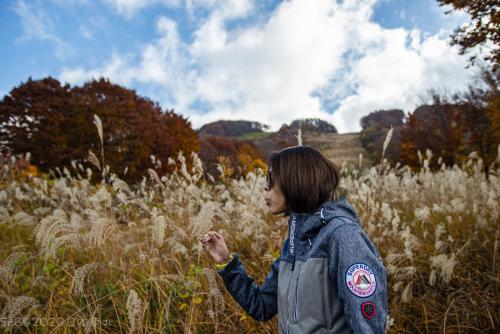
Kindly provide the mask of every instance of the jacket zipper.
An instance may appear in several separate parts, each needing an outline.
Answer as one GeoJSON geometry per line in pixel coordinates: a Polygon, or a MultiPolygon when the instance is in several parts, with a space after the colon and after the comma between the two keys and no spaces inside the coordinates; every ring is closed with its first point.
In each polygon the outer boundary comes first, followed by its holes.
{"type": "Polygon", "coordinates": [[[295,321],[298,320],[298,285],[301,272],[300,270],[299,273],[297,277],[297,280],[295,292],[294,310],[294,319],[295,321]]]}

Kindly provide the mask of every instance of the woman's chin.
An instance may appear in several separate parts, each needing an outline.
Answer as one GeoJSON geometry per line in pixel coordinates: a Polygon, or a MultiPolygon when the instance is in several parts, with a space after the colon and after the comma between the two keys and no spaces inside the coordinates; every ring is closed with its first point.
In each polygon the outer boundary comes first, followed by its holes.
{"type": "Polygon", "coordinates": [[[278,210],[274,208],[270,208],[271,213],[275,215],[281,214],[283,211],[284,210],[278,210]]]}

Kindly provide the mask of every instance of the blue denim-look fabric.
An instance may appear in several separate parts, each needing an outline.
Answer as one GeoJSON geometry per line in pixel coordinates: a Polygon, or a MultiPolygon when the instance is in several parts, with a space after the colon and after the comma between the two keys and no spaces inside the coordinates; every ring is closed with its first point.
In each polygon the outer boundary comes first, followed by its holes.
{"type": "Polygon", "coordinates": [[[284,243],[279,257],[273,262],[270,272],[262,285],[258,286],[252,277],[248,276],[237,253],[229,264],[223,269],[218,271],[231,295],[250,316],[259,321],[266,321],[278,314],[279,333],[384,333],[387,319],[387,289],[386,270],[376,248],[363,231],[354,209],[345,197],[335,202],[328,201],[322,204],[314,214],[292,213],[288,221],[288,237],[284,243]],[[358,286],[367,287],[368,295],[362,295],[364,289],[349,288],[348,283],[353,287],[354,278],[353,273],[362,276],[357,268],[365,269],[363,279],[372,283],[358,286]],[[375,306],[374,315],[370,312],[375,306]]]}

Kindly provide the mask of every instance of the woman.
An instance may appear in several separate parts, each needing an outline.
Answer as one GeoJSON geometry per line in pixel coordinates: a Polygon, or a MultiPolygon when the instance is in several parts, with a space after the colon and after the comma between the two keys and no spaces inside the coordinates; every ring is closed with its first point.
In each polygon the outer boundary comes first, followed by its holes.
{"type": "Polygon", "coordinates": [[[265,200],[273,214],[284,213],[288,218],[288,237],[285,241],[278,259],[272,264],[270,272],[261,286],[257,286],[246,273],[237,253],[230,253],[222,236],[212,230],[201,239],[203,246],[218,264],[218,272],[222,277],[226,287],[233,297],[250,316],[259,321],[266,321],[278,314],[279,332],[292,334],[321,333],[384,333],[387,316],[386,270],[376,248],[363,231],[354,209],[345,197],[345,190],[339,187],[339,173],[337,167],[314,148],[307,146],[288,147],[272,154],[269,159],[265,200]]]}

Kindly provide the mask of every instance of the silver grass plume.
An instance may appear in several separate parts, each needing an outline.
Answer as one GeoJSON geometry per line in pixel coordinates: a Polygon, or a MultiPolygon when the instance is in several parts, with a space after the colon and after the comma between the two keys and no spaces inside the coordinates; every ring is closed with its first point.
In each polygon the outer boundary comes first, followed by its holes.
{"type": "Polygon", "coordinates": [[[7,302],[3,311],[1,315],[0,314],[0,319],[7,319],[7,324],[13,324],[20,314],[24,310],[28,308],[38,307],[39,305],[36,299],[28,296],[22,296],[14,297],[10,296],[6,296],[7,302]]]}
{"type": "Polygon", "coordinates": [[[152,220],[153,221],[152,232],[152,236],[156,246],[160,247],[163,245],[165,236],[165,217],[162,215],[158,216],[154,216],[152,220]]]}
{"type": "Polygon", "coordinates": [[[161,181],[156,171],[150,168],[149,167],[148,172],[151,178],[152,179],[161,187],[159,188],[165,189],[165,186],[161,181]]]}
{"type": "Polygon", "coordinates": [[[191,227],[193,236],[201,236],[208,232],[212,227],[212,221],[215,214],[215,204],[210,201],[203,204],[197,216],[191,221],[191,227]]]}
{"type": "Polygon", "coordinates": [[[209,298],[213,299],[213,300],[215,304],[215,310],[221,312],[219,311],[224,311],[225,307],[224,299],[222,294],[217,283],[216,275],[214,271],[208,268],[203,268],[203,272],[205,275],[207,279],[209,287],[209,298]]]}
{"type": "Polygon", "coordinates": [[[105,164],[104,150],[103,139],[103,130],[102,123],[100,119],[97,115],[94,115],[94,119],[93,124],[96,126],[100,140],[101,144],[101,149],[102,167],[103,165],[102,173],[103,177],[110,172],[106,169],[105,164]]]}
{"type": "Polygon", "coordinates": [[[84,283],[89,274],[98,268],[99,266],[96,262],[92,263],[86,264],[76,269],[73,276],[71,290],[77,295],[84,295],[84,283]]]}
{"type": "Polygon", "coordinates": [[[24,256],[29,254],[25,252],[12,252],[5,260],[3,265],[0,265],[0,279],[1,279],[8,285],[13,285],[14,281],[15,274],[16,268],[18,261],[24,256]]]}
{"type": "Polygon", "coordinates": [[[99,170],[101,170],[101,166],[99,160],[95,154],[90,150],[89,151],[89,152],[87,160],[95,166],[99,170]]]}
{"type": "Polygon", "coordinates": [[[102,123],[100,119],[97,115],[94,115],[94,119],[93,124],[96,126],[101,143],[102,147],[103,145],[103,132],[102,123]]]}
{"type": "Polygon", "coordinates": [[[53,255],[54,246],[51,245],[57,238],[61,237],[61,234],[67,235],[73,232],[72,226],[70,222],[68,222],[66,213],[60,209],[55,209],[53,213],[45,218],[36,226],[34,230],[35,238],[35,242],[45,256],[53,255]]]}
{"type": "Polygon", "coordinates": [[[99,247],[103,246],[110,236],[115,229],[115,224],[113,224],[113,221],[107,218],[100,218],[94,222],[90,231],[87,236],[89,243],[95,247],[99,247]]]}
{"type": "Polygon", "coordinates": [[[388,146],[392,136],[393,130],[392,124],[391,127],[387,134],[383,145],[383,149],[381,159],[381,164],[383,161],[383,157],[384,159],[385,152],[388,146]]]}
{"type": "MultiPolygon", "coordinates": [[[[453,275],[455,266],[458,262],[454,253],[450,256],[444,254],[440,254],[429,258],[431,265],[431,269],[436,271],[440,273],[442,280],[445,284],[449,284],[453,275]]],[[[435,282],[435,277],[432,278],[434,279],[429,282],[432,286],[435,282]]]]}
{"type": "Polygon", "coordinates": [[[126,304],[127,313],[129,322],[129,329],[130,333],[135,332],[138,328],[140,322],[142,310],[142,303],[138,296],[137,292],[132,288],[129,292],[126,304]]]}
{"type": "Polygon", "coordinates": [[[297,142],[298,140],[297,146],[301,146],[303,145],[302,138],[302,121],[303,123],[302,119],[299,124],[298,132],[296,136],[295,137],[297,138],[297,142]]]}

